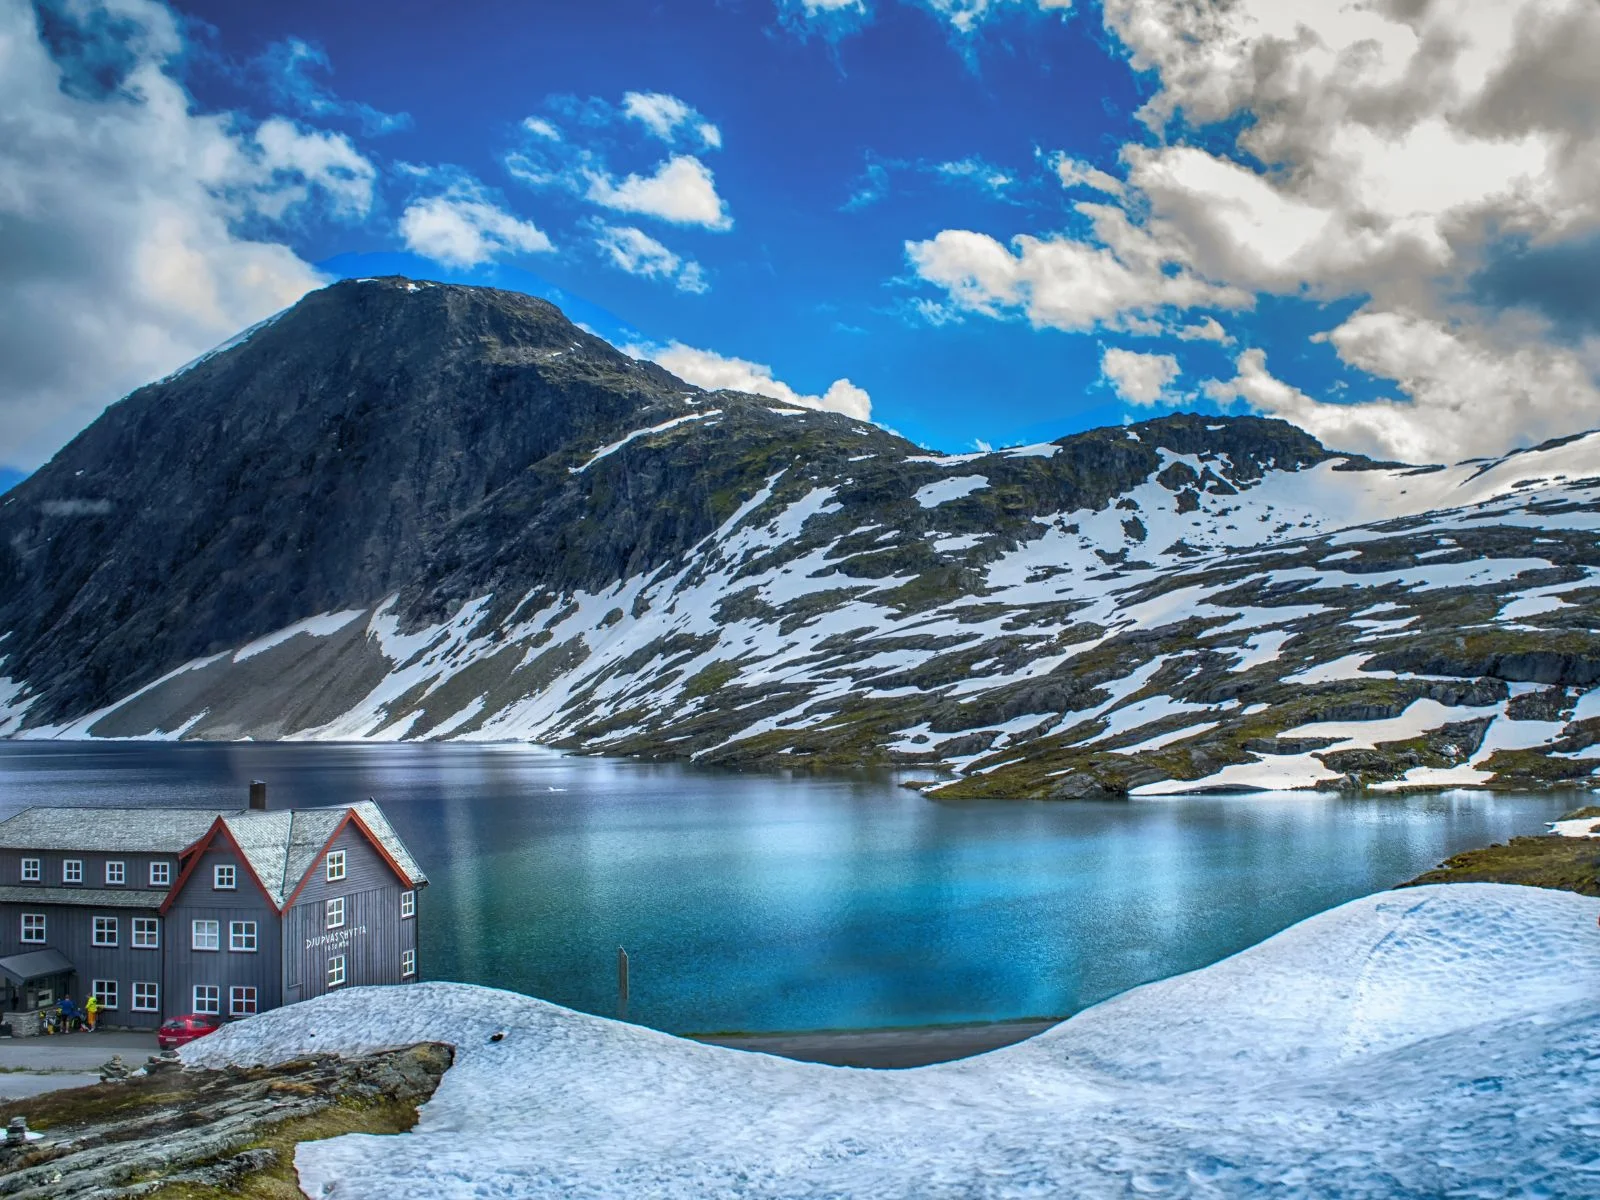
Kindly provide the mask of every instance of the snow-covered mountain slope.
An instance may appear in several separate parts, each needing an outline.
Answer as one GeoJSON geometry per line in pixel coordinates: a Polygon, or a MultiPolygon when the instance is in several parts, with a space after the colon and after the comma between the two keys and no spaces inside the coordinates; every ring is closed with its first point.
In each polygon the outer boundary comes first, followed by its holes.
{"type": "Polygon", "coordinates": [[[1021,1044],[962,1062],[889,1073],[826,1067],[691,1043],[507,993],[449,983],[344,991],[237,1023],[184,1049],[185,1061],[207,1065],[282,1061],[308,1052],[351,1051],[430,1040],[455,1044],[456,1060],[409,1135],[357,1136],[301,1144],[295,1161],[307,1195],[361,1198],[502,1196],[997,1197],[1301,1197],[1388,1200],[1417,1197],[1593,1196],[1600,1155],[1593,1141],[1600,1077],[1591,1067],[1600,1049],[1600,902],[1566,893],[1482,884],[1429,887],[1368,897],[1320,915],[1220,964],[1124,994],[1021,1044]]]}
{"type": "MultiPolygon", "coordinates": [[[[240,465],[211,482],[235,507],[170,541],[223,546],[194,564],[122,563],[139,530],[48,523],[61,489],[114,474],[90,434],[6,500],[24,515],[8,568],[35,598],[1,611],[0,735],[59,737],[519,738],[590,751],[763,765],[905,764],[942,768],[941,795],[1072,796],[1243,786],[1526,786],[1582,780],[1600,765],[1600,589],[1600,435],[1586,435],[1492,461],[1417,469],[1339,455],[1279,421],[1179,416],[991,453],[939,457],[840,415],[783,408],[760,397],[698,391],[561,328],[554,310],[510,308],[479,288],[404,289],[377,280],[320,292],[360,337],[373,310],[398,325],[421,303],[445,304],[465,331],[448,343],[452,373],[479,372],[447,423],[433,383],[427,421],[450,452],[425,463],[387,436],[397,414],[351,413],[347,393],[389,386],[391,407],[408,404],[383,353],[328,357],[296,375],[314,400],[295,428],[340,425],[340,440],[301,478],[262,478],[259,442],[228,448],[240,465]],[[521,449],[472,476],[467,428],[491,422],[521,449]],[[289,506],[299,550],[283,554],[267,514],[289,506]],[[494,385],[518,402],[483,410],[477,389],[494,385]],[[347,444],[366,457],[359,473],[347,470],[347,444]]],[[[244,388],[297,353],[293,311],[164,387],[244,388]]],[[[219,420],[233,410],[204,391],[219,420]]]]}

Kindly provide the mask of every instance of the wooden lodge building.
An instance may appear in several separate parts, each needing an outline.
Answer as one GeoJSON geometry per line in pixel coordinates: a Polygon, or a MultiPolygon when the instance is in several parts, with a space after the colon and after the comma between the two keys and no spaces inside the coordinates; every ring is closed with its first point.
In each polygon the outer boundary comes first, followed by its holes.
{"type": "Polygon", "coordinates": [[[0,1012],[18,1035],[34,1031],[40,1012],[68,994],[79,1004],[97,996],[103,1025],[153,1029],[166,1017],[193,1012],[242,1017],[349,985],[410,983],[418,978],[417,893],[428,881],[375,802],[336,807],[269,812],[264,784],[252,783],[249,808],[230,812],[190,809],[34,807],[0,822],[0,1012]]]}

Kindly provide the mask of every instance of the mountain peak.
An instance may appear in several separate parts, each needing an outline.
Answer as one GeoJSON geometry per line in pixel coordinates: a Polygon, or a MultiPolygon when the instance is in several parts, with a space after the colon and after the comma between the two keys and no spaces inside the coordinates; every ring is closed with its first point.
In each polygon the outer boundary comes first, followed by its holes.
{"type": "Polygon", "coordinates": [[[514,293],[390,277],[333,284],[174,376],[129,395],[0,505],[0,735],[532,739],[578,749],[761,765],[921,765],[950,772],[941,794],[1070,797],[1196,787],[1561,781],[1587,775],[1588,715],[1575,690],[1600,682],[1593,636],[1600,487],[1594,437],[1561,441],[1494,462],[1419,469],[1337,453],[1279,419],[1176,414],[998,451],[941,456],[852,418],[734,392],[704,393],[574,327],[553,305],[514,293]]]}

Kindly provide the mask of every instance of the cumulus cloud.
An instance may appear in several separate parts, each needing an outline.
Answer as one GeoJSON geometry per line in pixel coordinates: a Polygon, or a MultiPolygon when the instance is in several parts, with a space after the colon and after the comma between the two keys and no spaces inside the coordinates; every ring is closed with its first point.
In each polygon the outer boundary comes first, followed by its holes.
{"type": "Polygon", "coordinates": [[[1230,346],[1235,340],[1214,317],[1206,316],[1197,322],[1176,327],[1170,330],[1171,335],[1183,341],[1208,341],[1230,346]]]}
{"type": "Polygon", "coordinates": [[[635,346],[624,348],[627,354],[655,362],[685,381],[708,390],[728,390],[761,395],[791,405],[839,413],[863,421],[870,420],[871,400],[868,393],[845,378],[837,379],[820,395],[804,394],[774,377],[771,367],[740,358],[723,356],[713,351],[691,347],[675,341],[665,346],[635,346]]]}
{"type": "Polygon", "coordinates": [[[666,246],[636,227],[618,227],[601,224],[596,227],[596,244],[611,263],[628,273],[649,278],[661,278],[673,281],[679,290],[696,294],[703,293],[710,288],[699,263],[685,260],[666,246]]]}
{"type": "Polygon", "coordinates": [[[533,222],[520,219],[493,202],[475,181],[459,180],[445,193],[415,200],[406,207],[398,224],[400,233],[408,249],[447,266],[470,267],[486,263],[507,254],[548,252],[554,248],[549,238],[533,222]]]}
{"type": "Polygon", "coordinates": [[[622,111],[625,117],[641,123],[656,137],[668,143],[674,142],[681,135],[687,134],[706,149],[716,149],[721,147],[721,133],[717,126],[704,119],[693,107],[673,95],[662,93],[626,92],[623,98],[622,111]]]}
{"type": "Polygon", "coordinates": [[[1396,380],[1406,399],[1389,398],[1352,405],[1318,400],[1271,375],[1261,349],[1247,349],[1237,359],[1234,379],[1206,381],[1204,392],[1221,403],[1239,398],[1257,410],[1288,419],[1332,446],[1410,462],[1434,462],[1460,447],[1472,453],[1495,453],[1509,445],[1537,443],[1561,435],[1588,424],[1583,414],[1600,413],[1600,391],[1595,384],[1592,361],[1576,350],[1548,346],[1526,338],[1518,328],[1456,330],[1432,318],[1365,310],[1323,336],[1346,363],[1381,378],[1396,380]]]}
{"type": "Polygon", "coordinates": [[[1158,85],[1139,114],[1151,137],[1122,146],[1117,175],[1063,154],[1050,159],[1064,188],[1097,190],[1106,202],[1074,206],[1092,229],[1026,233],[1008,242],[953,229],[906,247],[913,270],[957,309],[1070,330],[1162,327],[1180,337],[1227,342],[1219,325],[1185,320],[1193,308],[1238,309],[1262,293],[1315,300],[1361,298],[1361,312],[1324,336],[1347,365],[1392,381],[1394,399],[1326,414],[1323,401],[1277,391],[1263,364],[1247,358],[1220,392],[1350,436],[1385,456],[1447,458],[1501,451],[1518,442],[1600,424],[1600,396],[1591,367],[1600,360],[1600,339],[1576,265],[1600,241],[1600,5],[1592,0],[1370,0],[1335,5],[1318,0],[1104,0],[1104,24],[1158,85]]]}
{"type": "Polygon", "coordinates": [[[1582,248],[1600,227],[1600,6],[1589,0],[1463,0],[1451,5],[1398,2],[1327,6],[1307,0],[1248,0],[1223,8],[1197,7],[1178,0],[1107,0],[1105,22],[1130,49],[1135,66],[1158,72],[1162,84],[1142,115],[1158,131],[1179,114],[1191,124],[1213,124],[1251,113],[1237,147],[1267,170],[1183,143],[1132,147],[1125,152],[1129,183],[1143,195],[1164,235],[1185,245],[1198,269],[1213,277],[1276,293],[1371,297],[1361,312],[1324,336],[1348,365],[1393,381],[1402,400],[1335,406],[1274,389],[1263,362],[1242,361],[1237,378],[1220,386],[1321,432],[1355,439],[1374,453],[1425,459],[1487,453],[1600,422],[1593,347],[1559,343],[1560,310],[1570,302],[1571,279],[1552,267],[1565,247],[1582,248]],[[1505,271],[1507,241],[1525,253],[1531,272],[1505,271]],[[1483,271],[1473,303],[1463,302],[1466,282],[1483,271]],[[1511,319],[1513,305],[1546,319],[1511,319]]]}
{"type": "Polygon", "coordinates": [[[944,289],[950,304],[961,310],[992,316],[1023,315],[1035,326],[1082,332],[1101,326],[1118,329],[1127,316],[1170,308],[1244,308],[1253,301],[1249,291],[1215,284],[1190,270],[1182,255],[1133,222],[1118,208],[1081,202],[1076,208],[1091,220],[1098,234],[1093,240],[1018,235],[1009,247],[983,233],[948,229],[925,241],[906,243],[907,257],[919,277],[944,289]]]}
{"type": "Polygon", "coordinates": [[[87,1],[53,10],[53,18],[73,33],[46,46],[36,11],[26,0],[0,0],[0,363],[0,419],[5,463],[27,469],[39,464],[114,399],[167,373],[324,282],[312,266],[266,235],[305,205],[323,205],[333,217],[355,219],[370,210],[375,171],[346,138],[277,118],[255,127],[233,114],[200,112],[172,74],[186,49],[178,24],[167,8],[147,0],[117,0],[113,9],[87,1]]]}
{"type": "Polygon", "coordinates": [[[503,158],[506,169],[515,179],[535,188],[556,187],[613,212],[636,214],[676,224],[726,231],[734,225],[726,203],[717,191],[713,173],[695,153],[676,152],[647,170],[617,174],[608,163],[618,151],[615,139],[630,129],[641,130],[648,147],[659,141],[674,145],[687,141],[694,150],[711,151],[721,148],[722,132],[686,102],[668,93],[629,91],[618,106],[595,96],[585,100],[563,94],[545,98],[544,108],[560,114],[569,133],[547,118],[529,115],[520,125],[527,136],[503,158]]]}
{"type": "Polygon", "coordinates": [[[719,231],[731,229],[733,223],[723,200],[717,193],[712,172],[695,156],[677,155],[662,163],[649,175],[630,174],[619,181],[604,171],[588,170],[586,196],[590,201],[612,210],[647,215],[677,224],[696,225],[719,231]]]}
{"type": "Polygon", "coordinates": [[[1168,389],[1181,371],[1177,360],[1173,355],[1137,352],[1110,346],[1103,351],[1101,364],[1102,376],[1124,402],[1143,407],[1175,402],[1177,398],[1168,389]]]}

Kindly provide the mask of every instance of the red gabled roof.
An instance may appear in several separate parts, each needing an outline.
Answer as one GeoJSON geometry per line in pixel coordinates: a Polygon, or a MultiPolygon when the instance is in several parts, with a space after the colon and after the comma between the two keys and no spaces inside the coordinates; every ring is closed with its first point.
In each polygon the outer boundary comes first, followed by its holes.
{"type": "Polygon", "coordinates": [[[383,860],[408,887],[415,887],[415,883],[353,809],[347,809],[344,816],[314,856],[292,892],[286,897],[281,912],[291,907],[312,876],[315,870],[324,863],[326,854],[347,826],[354,825],[362,834],[383,860]]]}
{"type": "Polygon", "coordinates": [[[224,838],[237,857],[246,875],[257,888],[273,913],[281,913],[282,909],[273,903],[271,895],[255,872],[248,859],[229,830],[223,817],[219,815],[205,834],[189,847],[180,853],[180,860],[187,858],[187,862],[158,910],[163,916],[167,914],[208,849],[215,843],[219,835],[224,838]]]}

